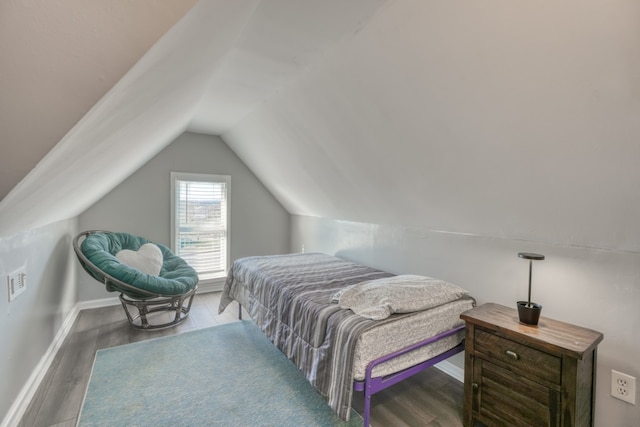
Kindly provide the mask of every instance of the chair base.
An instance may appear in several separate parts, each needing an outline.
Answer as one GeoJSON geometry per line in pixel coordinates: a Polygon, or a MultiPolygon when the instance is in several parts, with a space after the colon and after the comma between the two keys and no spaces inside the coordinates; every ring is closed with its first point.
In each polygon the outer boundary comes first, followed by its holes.
{"type": "Polygon", "coordinates": [[[128,319],[130,326],[136,329],[147,330],[154,330],[172,327],[178,325],[187,319],[197,287],[187,293],[182,295],[165,297],[159,297],[148,299],[134,299],[122,293],[120,295],[120,300],[128,319]],[[152,324],[148,315],[159,312],[168,312],[174,318],[168,322],[156,324],[152,324]],[[133,313],[129,310],[132,306],[136,309],[133,313]]]}

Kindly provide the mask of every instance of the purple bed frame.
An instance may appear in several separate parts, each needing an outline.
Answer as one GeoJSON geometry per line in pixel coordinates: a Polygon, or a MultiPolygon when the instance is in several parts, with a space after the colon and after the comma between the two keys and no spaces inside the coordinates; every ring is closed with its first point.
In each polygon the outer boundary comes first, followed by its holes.
{"type": "MultiPolygon", "coordinates": [[[[373,368],[385,362],[447,337],[448,337],[466,329],[464,324],[434,336],[421,341],[397,351],[381,357],[370,362],[367,366],[364,380],[354,380],[353,389],[359,392],[364,392],[364,402],[363,427],[369,427],[371,403],[371,397],[375,394],[404,380],[464,350],[465,346],[464,340],[456,346],[432,358],[395,373],[379,377],[372,377],[373,368]]],[[[242,320],[242,305],[239,304],[239,319],[242,320]]]]}
{"type": "Polygon", "coordinates": [[[455,347],[432,358],[395,373],[380,377],[372,377],[373,370],[376,366],[394,358],[410,352],[424,346],[435,342],[464,330],[465,324],[424,340],[407,347],[374,360],[369,363],[366,369],[364,381],[354,380],[354,390],[364,393],[364,402],[363,427],[369,427],[371,399],[371,396],[408,378],[464,350],[464,340],[455,347]]]}

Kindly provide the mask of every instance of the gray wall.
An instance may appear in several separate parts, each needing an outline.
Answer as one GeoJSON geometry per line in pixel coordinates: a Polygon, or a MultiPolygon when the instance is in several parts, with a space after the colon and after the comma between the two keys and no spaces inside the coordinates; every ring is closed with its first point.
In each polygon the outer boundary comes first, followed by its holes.
{"type": "MultiPolygon", "coordinates": [[[[469,290],[479,303],[492,302],[515,308],[515,301],[527,298],[528,263],[516,256],[521,251],[541,253],[547,257],[544,261],[534,263],[532,300],[543,305],[542,315],[600,331],[605,337],[598,350],[596,426],[636,427],[640,416],[640,406],[633,406],[610,397],[610,369],[621,371],[640,379],[640,311],[637,306],[640,301],[640,257],[638,253],[554,244],[547,244],[520,240],[438,232],[427,229],[343,221],[293,215],[291,251],[325,252],[398,274],[405,273],[424,274],[448,280],[469,290]]],[[[463,357],[455,357],[451,362],[463,367],[463,357]]]]}
{"type": "MultiPolygon", "coordinates": [[[[133,233],[170,246],[170,171],[231,175],[230,218],[230,260],[243,256],[284,253],[289,249],[289,215],[253,174],[219,137],[185,132],[170,145],[103,198],[79,216],[78,225],[80,230],[100,229],[133,233]]],[[[78,278],[79,286],[79,300],[84,301],[114,296],[83,272],[78,278]]]]}
{"type": "Polygon", "coordinates": [[[76,233],[76,220],[68,220],[55,223],[0,239],[0,329],[0,423],[4,418],[17,396],[46,352],[75,303],[76,292],[75,283],[75,258],[73,254],[71,242],[76,233]],[[7,294],[6,275],[11,273],[26,264],[26,290],[9,304],[7,294]]]}

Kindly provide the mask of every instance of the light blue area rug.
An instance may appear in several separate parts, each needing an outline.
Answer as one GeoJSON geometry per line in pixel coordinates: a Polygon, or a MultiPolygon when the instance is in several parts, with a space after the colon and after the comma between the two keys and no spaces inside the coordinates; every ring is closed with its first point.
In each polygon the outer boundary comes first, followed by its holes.
{"type": "Polygon", "coordinates": [[[353,411],[349,423],[341,421],[299,371],[261,332],[251,321],[242,321],[98,351],[79,420],[78,426],[199,426],[362,426],[362,418],[353,411]]]}

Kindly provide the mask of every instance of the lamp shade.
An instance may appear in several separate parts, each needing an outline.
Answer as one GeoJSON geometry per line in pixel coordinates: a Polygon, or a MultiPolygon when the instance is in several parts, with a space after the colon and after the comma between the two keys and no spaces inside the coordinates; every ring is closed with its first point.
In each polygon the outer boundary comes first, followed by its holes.
{"type": "Polygon", "coordinates": [[[539,254],[523,252],[519,252],[521,253],[518,253],[518,257],[529,260],[544,260],[546,256],[539,254]]]}

